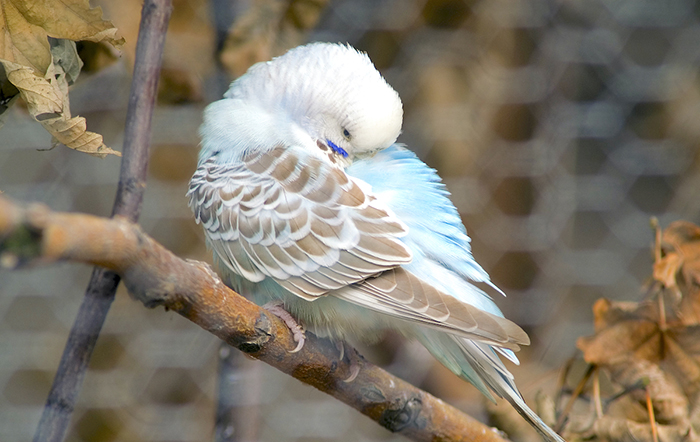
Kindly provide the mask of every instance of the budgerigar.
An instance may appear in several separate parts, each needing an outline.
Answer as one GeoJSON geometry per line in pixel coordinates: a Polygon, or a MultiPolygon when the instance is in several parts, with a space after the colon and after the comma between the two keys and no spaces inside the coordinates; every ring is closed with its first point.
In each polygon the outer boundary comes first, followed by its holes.
{"type": "Polygon", "coordinates": [[[394,144],[401,130],[403,114],[401,99],[364,54],[347,45],[316,43],[295,48],[271,61],[256,64],[233,83],[222,99],[207,106],[201,131],[202,142],[198,166],[188,189],[190,205],[228,285],[260,304],[280,303],[296,320],[319,335],[341,340],[346,338],[373,339],[387,329],[395,329],[409,337],[418,339],[440,362],[492,399],[491,391],[506,399],[548,440],[563,441],[524,403],[511,375],[496,353],[518,363],[513,351],[530,341],[523,329],[507,319],[477,283],[495,286],[471,254],[469,237],[438,175],[402,145],[394,144]]]}

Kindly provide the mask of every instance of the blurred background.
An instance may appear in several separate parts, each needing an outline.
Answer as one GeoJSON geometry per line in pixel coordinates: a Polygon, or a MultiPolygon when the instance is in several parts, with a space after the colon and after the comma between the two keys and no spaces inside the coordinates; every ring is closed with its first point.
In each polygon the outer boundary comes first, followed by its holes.
{"type": "MultiPolygon", "coordinates": [[[[697,151],[700,129],[700,4],[689,0],[537,1],[386,0],[278,1],[174,0],[153,130],[150,174],[141,223],[147,232],[181,257],[212,261],[186,204],[185,191],[196,164],[201,113],[206,104],[219,98],[232,78],[251,64],[305,41],[347,42],[366,52],[404,100],[404,129],[400,139],[442,175],[472,237],[474,256],[509,297],[496,300],[507,317],[524,326],[534,344],[521,352],[521,367],[509,365],[528,400],[539,390],[554,394],[560,367],[577,354],[575,339],[593,332],[591,307],[595,299],[640,300],[652,265],[650,217],[656,216],[664,227],[677,218],[700,223],[700,172],[697,151]]],[[[145,309],[120,289],[94,353],[67,441],[212,441],[217,401],[217,373],[222,357],[238,368],[227,375],[227,404],[239,410],[243,423],[236,427],[236,440],[287,441],[403,441],[342,404],[258,362],[232,355],[213,337],[174,313],[145,309]]],[[[61,264],[18,272],[0,271],[0,441],[31,440],[91,269],[82,265],[61,264]]],[[[110,215],[120,166],[118,157],[94,158],[59,146],[49,152],[50,136],[19,106],[14,106],[0,135],[0,193],[21,201],[43,201],[53,209],[110,215]]],[[[86,66],[70,94],[73,115],[86,116],[89,130],[103,134],[107,145],[120,151],[141,4],[136,0],[116,2],[94,1],[128,40],[121,56],[102,45],[78,44],[86,66]]],[[[389,334],[380,345],[360,348],[368,359],[486,421],[482,395],[433,361],[421,347],[389,334]]]]}

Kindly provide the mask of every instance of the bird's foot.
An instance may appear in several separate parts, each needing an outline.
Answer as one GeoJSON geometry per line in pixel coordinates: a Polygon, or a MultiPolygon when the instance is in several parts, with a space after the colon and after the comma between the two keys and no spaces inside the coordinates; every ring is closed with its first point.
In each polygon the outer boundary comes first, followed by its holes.
{"type": "MultiPolygon", "coordinates": [[[[358,375],[360,371],[359,355],[355,349],[349,346],[350,351],[348,353],[348,358],[350,365],[350,376],[342,382],[348,383],[352,382],[358,375]]],[[[345,355],[345,348],[346,344],[342,341],[337,341],[336,346],[340,354],[338,359],[342,361],[345,355]]]]}
{"type": "Polygon", "coordinates": [[[289,312],[284,309],[282,302],[271,302],[262,306],[262,307],[282,320],[287,326],[293,334],[293,338],[297,345],[295,349],[290,351],[290,353],[295,353],[299,351],[303,348],[306,339],[304,329],[289,312]]]}

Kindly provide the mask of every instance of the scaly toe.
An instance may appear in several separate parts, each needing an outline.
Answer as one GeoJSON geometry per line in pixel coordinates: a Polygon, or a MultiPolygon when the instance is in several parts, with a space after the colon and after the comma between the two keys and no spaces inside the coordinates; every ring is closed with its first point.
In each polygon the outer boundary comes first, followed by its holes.
{"type": "Polygon", "coordinates": [[[265,309],[282,320],[293,334],[293,338],[297,345],[295,349],[288,352],[290,353],[295,353],[299,351],[303,348],[306,339],[303,327],[301,326],[289,312],[284,309],[282,302],[271,302],[261,306],[265,309]]]}

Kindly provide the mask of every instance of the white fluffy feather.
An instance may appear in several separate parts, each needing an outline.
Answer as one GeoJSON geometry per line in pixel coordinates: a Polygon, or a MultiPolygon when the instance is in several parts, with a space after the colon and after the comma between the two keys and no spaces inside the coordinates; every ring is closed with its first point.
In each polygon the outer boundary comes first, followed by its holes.
{"type": "Polygon", "coordinates": [[[282,301],[289,312],[317,333],[341,339],[351,335],[367,340],[376,339],[382,329],[392,328],[421,341],[439,361],[491,397],[490,390],[508,400],[547,440],[563,441],[527,407],[496,351],[517,363],[514,351],[530,340],[516,324],[505,319],[496,305],[475,283],[490,283],[487,273],[472,258],[467,234],[437,174],[404,148],[394,145],[402,127],[402,105],[397,93],[386,83],[367,56],[348,46],[318,43],[299,47],[269,62],[257,64],[233,83],[223,99],[210,105],[205,112],[199,166],[190,184],[189,202],[226,277],[235,290],[253,296],[256,302],[282,301]]]}

